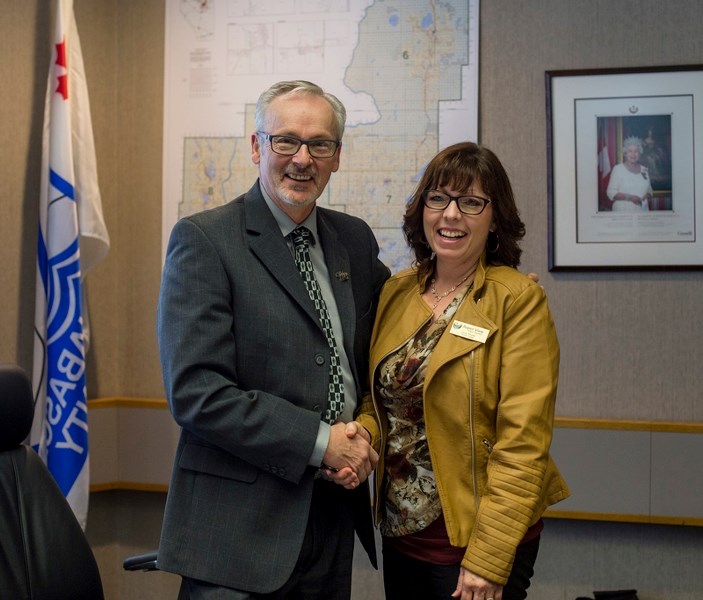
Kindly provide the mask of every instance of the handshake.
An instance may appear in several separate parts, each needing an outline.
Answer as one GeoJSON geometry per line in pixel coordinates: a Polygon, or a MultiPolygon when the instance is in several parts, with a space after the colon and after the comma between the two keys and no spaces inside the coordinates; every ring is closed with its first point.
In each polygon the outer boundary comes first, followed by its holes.
{"type": "Polygon", "coordinates": [[[338,422],[332,425],[328,446],[324,455],[321,468],[326,478],[348,489],[354,489],[366,480],[378,462],[378,454],[370,444],[371,440],[369,432],[356,421],[346,423],[338,422]]]}

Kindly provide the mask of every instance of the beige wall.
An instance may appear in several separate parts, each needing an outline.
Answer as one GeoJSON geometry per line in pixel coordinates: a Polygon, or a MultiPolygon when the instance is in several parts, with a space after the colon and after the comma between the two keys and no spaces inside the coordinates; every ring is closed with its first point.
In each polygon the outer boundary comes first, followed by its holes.
{"type": "MultiPolygon", "coordinates": [[[[544,70],[703,63],[703,29],[698,0],[590,0],[482,0],[480,30],[480,137],[503,159],[512,179],[527,227],[523,267],[542,274],[563,346],[558,412],[560,416],[703,422],[703,344],[703,321],[699,314],[703,292],[703,272],[551,273],[547,271],[547,173],[544,70]]],[[[158,397],[163,395],[154,332],[160,269],[160,230],[164,16],[164,0],[74,0],[90,92],[104,211],[112,242],[109,257],[87,278],[93,336],[88,376],[90,398],[117,396],[158,397]]],[[[0,14],[0,73],[6,92],[0,115],[4,142],[0,148],[4,190],[0,193],[0,235],[3,265],[0,277],[0,358],[31,368],[34,275],[41,127],[49,48],[46,40],[50,22],[45,0],[6,3],[0,14]]],[[[700,528],[688,529],[683,536],[674,528],[635,527],[612,537],[609,523],[585,528],[555,527],[555,538],[545,537],[545,555],[560,562],[546,570],[553,574],[549,598],[570,597],[624,581],[614,564],[650,562],[644,576],[666,557],[679,558],[677,570],[646,577],[651,592],[642,600],[669,597],[667,590],[657,595],[657,585],[671,585],[678,599],[703,597],[698,574],[686,557],[695,544],[701,545],[700,528]],[[620,561],[589,561],[587,556],[600,556],[602,540],[620,561]],[[651,550],[642,555],[636,542],[652,538],[651,550]],[[572,551],[586,559],[575,566],[565,557],[572,551]],[[580,568],[578,591],[568,580],[580,568]]],[[[95,496],[89,529],[108,581],[119,581],[119,556],[154,545],[160,513],[159,503],[137,493],[117,497],[113,492],[95,496]],[[149,522],[151,536],[138,536],[149,522]]]]}
{"type": "Polygon", "coordinates": [[[703,421],[703,371],[698,367],[703,359],[703,322],[699,314],[703,292],[703,272],[547,273],[547,179],[545,96],[544,72],[548,70],[667,65],[703,63],[703,27],[697,2],[615,1],[534,1],[519,2],[485,0],[481,6],[480,91],[480,139],[497,152],[508,166],[527,229],[524,269],[540,272],[550,300],[562,348],[557,414],[563,416],[686,421],[703,421]]]}

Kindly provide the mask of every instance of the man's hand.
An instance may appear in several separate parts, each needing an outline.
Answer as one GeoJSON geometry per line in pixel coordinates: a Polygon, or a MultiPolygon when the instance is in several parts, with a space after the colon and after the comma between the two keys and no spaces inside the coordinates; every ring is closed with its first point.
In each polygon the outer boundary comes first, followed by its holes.
{"type": "Polygon", "coordinates": [[[331,469],[323,469],[328,478],[338,484],[352,490],[365,481],[378,462],[378,455],[371,446],[369,433],[357,422],[352,422],[345,424],[340,422],[332,425],[329,443],[322,462],[331,469]]]}

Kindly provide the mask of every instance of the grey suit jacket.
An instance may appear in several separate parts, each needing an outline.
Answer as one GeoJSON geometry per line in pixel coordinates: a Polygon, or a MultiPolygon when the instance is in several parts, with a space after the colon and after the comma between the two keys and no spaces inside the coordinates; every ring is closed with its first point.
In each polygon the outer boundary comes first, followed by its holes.
{"type": "MultiPolygon", "coordinates": [[[[248,192],[228,204],[180,220],[171,232],[158,307],[157,329],[165,388],[171,411],[181,428],[158,554],[158,568],[234,588],[262,593],[277,589],[290,577],[302,544],[309,511],[315,469],[308,465],[327,398],[329,347],[283,235],[262,196],[257,182],[248,192]]],[[[318,229],[344,331],[344,341],[360,400],[367,387],[368,348],[379,292],[390,271],[378,260],[378,245],[368,225],[356,217],[317,207],[318,229]],[[333,275],[339,272],[349,273],[349,279],[333,275]]],[[[376,561],[367,485],[349,494],[355,508],[355,528],[374,565],[376,561]]]]}

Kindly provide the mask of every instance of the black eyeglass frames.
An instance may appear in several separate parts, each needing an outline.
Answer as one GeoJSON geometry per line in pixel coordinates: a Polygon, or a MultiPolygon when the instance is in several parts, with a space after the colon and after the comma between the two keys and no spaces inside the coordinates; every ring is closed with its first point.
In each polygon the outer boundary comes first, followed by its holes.
{"type": "Polygon", "coordinates": [[[334,140],[319,139],[305,140],[289,135],[273,135],[257,130],[257,134],[269,141],[272,151],[280,155],[287,156],[293,156],[299,151],[302,145],[306,145],[310,155],[316,158],[328,158],[334,156],[341,142],[334,140]]]}
{"type": "Polygon", "coordinates": [[[456,202],[458,208],[463,214],[472,215],[477,215],[482,213],[491,200],[477,195],[472,195],[452,196],[438,190],[426,190],[423,194],[423,201],[425,206],[433,210],[443,210],[447,208],[452,201],[456,202]]]}

